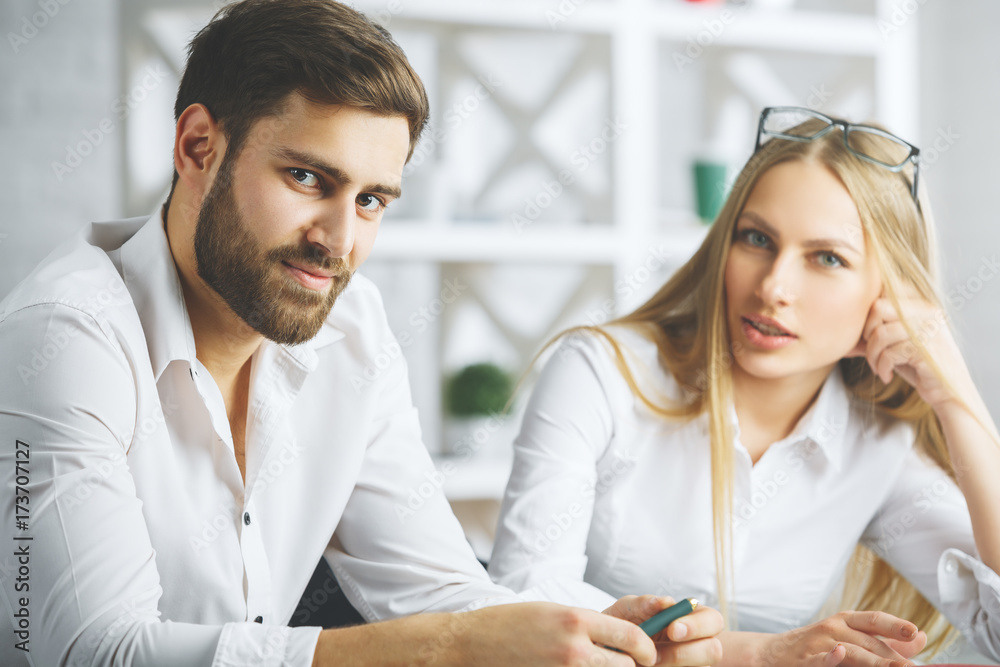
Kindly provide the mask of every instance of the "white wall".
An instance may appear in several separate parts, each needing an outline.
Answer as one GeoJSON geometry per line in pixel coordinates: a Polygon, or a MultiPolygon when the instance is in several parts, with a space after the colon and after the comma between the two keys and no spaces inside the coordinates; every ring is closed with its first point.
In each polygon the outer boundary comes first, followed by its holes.
{"type": "Polygon", "coordinates": [[[997,346],[997,328],[1000,322],[1000,225],[993,197],[1000,189],[1000,79],[1000,46],[995,27],[1000,24],[1000,3],[989,0],[947,2],[929,0],[918,13],[921,24],[921,136],[914,142],[922,147],[929,162],[938,151],[937,159],[925,168],[943,251],[945,285],[954,297],[954,319],[972,371],[995,418],[1000,417],[1000,351],[997,346]],[[963,289],[972,298],[966,299],[959,290],[963,289]],[[952,146],[944,139],[950,133],[952,146]]]}
{"type": "Polygon", "coordinates": [[[120,209],[120,132],[101,133],[101,121],[114,119],[112,108],[119,91],[117,2],[113,0],[68,0],[45,2],[52,15],[47,14],[37,0],[4,0],[0,5],[0,178],[0,296],[5,295],[52,247],[89,221],[118,217],[120,209]],[[67,146],[89,141],[88,136],[99,143],[71,172],[56,175],[52,162],[66,163],[67,146]]]}

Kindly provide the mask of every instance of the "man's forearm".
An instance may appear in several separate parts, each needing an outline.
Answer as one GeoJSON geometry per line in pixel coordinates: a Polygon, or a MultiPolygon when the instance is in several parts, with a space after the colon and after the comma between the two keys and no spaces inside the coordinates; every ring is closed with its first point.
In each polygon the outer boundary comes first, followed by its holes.
{"type": "Polygon", "coordinates": [[[325,630],[320,634],[312,667],[406,667],[414,663],[431,667],[450,665],[469,664],[462,656],[464,642],[460,641],[468,625],[465,614],[436,613],[415,615],[410,617],[360,626],[325,630]]]}
{"type": "Polygon", "coordinates": [[[363,626],[323,631],[318,641],[313,667],[407,667],[414,664],[424,667],[506,667],[523,664],[535,667],[561,667],[578,664],[633,664],[629,655],[638,663],[651,666],[656,660],[656,646],[635,623],[589,610],[578,609],[550,603],[517,603],[492,606],[464,613],[424,614],[363,626]]]}

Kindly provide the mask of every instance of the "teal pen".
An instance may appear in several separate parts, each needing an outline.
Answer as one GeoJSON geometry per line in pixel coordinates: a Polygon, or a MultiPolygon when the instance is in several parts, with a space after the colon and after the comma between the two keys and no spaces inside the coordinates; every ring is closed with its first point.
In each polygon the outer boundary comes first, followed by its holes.
{"type": "MultiPolygon", "coordinates": [[[[648,636],[653,637],[674,621],[694,611],[697,607],[699,603],[696,598],[688,598],[665,609],[643,622],[639,626],[648,636]]],[[[616,648],[610,647],[604,647],[613,651],[621,653],[622,651],[616,648]]]]}
{"type": "Polygon", "coordinates": [[[694,611],[699,604],[697,599],[691,598],[683,600],[660,612],[640,624],[640,628],[650,637],[654,636],[659,633],[671,623],[676,620],[694,611]]]}

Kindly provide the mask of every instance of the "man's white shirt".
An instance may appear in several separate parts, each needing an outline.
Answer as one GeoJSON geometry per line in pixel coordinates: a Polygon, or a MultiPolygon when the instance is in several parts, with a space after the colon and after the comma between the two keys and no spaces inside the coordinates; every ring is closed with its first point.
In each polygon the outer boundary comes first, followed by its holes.
{"type": "Polygon", "coordinates": [[[293,347],[266,342],[253,354],[246,434],[246,484],[240,476],[222,393],[196,356],[193,334],[160,213],[149,218],[92,224],[54,251],[0,303],[0,482],[4,491],[0,554],[0,663],[6,665],[310,666],[319,627],[286,628],[319,557],[325,555],[352,604],[369,622],[426,611],[458,611],[517,598],[489,582],[440,492],[412,508],[413,492],[433,474],[410,395],[405,363],[399,354],[387,361],[383,351],[395,343],[376,287],[356,274],[315,339],[293,347]],[[30,655],[14,648],[27,609],[30,655]],[[28,578],[19,582],[20,559],[27,560],[28,578]]]}

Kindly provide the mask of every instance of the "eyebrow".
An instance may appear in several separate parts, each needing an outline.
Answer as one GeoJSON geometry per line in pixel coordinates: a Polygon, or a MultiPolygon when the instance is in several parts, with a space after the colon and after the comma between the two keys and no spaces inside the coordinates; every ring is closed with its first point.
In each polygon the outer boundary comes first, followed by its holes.
{"type": "MultiPolygon", "coordinates": [[[[350,176],[344,170],[327,163],[315,155],[288,147],[275,147],[271,152],[273,156],[280,160],[295,162],[303,164],[313,170],[321,172],[339,185],[348,185],[353,182],[350,176]]],[[[402,194],[400,186],[375,183],[366,186],[361,189],[365,192],[381,194],[398,199],[402,194]]]]}
{"type": "MultiPolygon", "coordinates": [[[[864,254],[858,248],[844,239],[828,238],[807,240],[802,243],[802,247],[821,249],[833,247],[842,247],[850,250],[860,256],[864,254]]],[[[745,217],[750,219],[766,233],[776,239],[780,239],[780,233],[764,219],[755,212],[745,211],[740,214],[740,218],[745,217]]]]}

